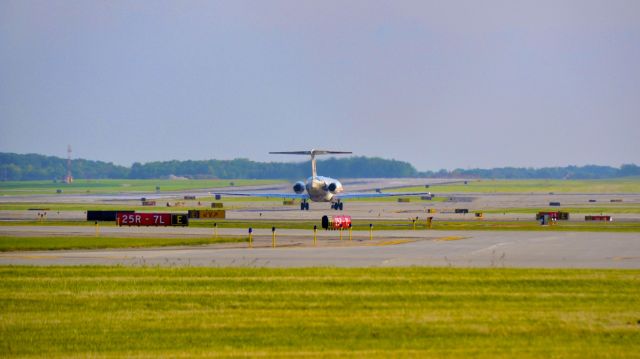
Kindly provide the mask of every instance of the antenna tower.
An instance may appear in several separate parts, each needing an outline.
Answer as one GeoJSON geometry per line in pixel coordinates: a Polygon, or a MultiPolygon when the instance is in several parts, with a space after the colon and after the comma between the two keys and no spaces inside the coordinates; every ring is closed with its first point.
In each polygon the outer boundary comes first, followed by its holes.
{"type": "Polygon", "coordinates": [[[66,182],[64,183],[70,184],[73,182],[73,178],[71,172],[71,154],[72,152],[71,145],[68,145],[67,152],[68,156],[67,161],[67,174],[64,181],[66,182]]]}

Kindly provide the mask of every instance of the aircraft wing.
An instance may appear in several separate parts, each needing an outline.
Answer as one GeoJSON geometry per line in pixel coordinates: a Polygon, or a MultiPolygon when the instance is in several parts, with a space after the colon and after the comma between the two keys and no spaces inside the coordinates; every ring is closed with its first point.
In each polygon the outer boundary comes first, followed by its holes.
{"type": "Polygon", "coordinates": [[[395,197],[412,196],[427,196],[432,194],[429,192],[388,192],[384,193],[355,193],[339,194],[333,197],[341,200],[344,199],[373,198],[395,197]]]}
{"type": "Polygon", "coordinates": [[[309,199],[309,195],[305,193],[301,194],[289,193],[263,193],[259,192],[255,193],[237,192],[210,192],[214,195],[219,195],[223,197],[225,196],[248,197],[276,198],[291,199],[309,199]]]}

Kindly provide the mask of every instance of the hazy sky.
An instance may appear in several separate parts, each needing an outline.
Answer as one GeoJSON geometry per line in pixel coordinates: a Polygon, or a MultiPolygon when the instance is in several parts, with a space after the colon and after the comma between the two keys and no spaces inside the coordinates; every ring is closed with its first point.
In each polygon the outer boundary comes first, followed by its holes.
{"type": "Polygon", "coordinates": [[[254,160],[289,161],[297,158],[267,155],[268,151],[325,148],[409,161],[420,170],[504,166],[535,166],[640,163],[640,0],[564,1],[369,1],[235,1],[58,1],[0,0],[0,151],[65,156],[67,143],[73,145],[73,157],[108,161],[123,164],[156,160],[249,158],[254,160]]]}

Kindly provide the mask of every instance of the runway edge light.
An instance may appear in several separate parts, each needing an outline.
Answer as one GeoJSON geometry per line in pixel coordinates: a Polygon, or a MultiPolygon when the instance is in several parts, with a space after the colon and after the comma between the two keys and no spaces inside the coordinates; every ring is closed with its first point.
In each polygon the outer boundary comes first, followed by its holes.
{"type": "Polygon", "coordinates": [[[316,246],[317,240],[317,225],[314,225],[313,230],[313,242],[314,246],[316,246]]]}
{"type": "Polygon", "coordinates": [[[274,225],[272,228],[272,248],[276,248],[276,228],[274,225]]]}

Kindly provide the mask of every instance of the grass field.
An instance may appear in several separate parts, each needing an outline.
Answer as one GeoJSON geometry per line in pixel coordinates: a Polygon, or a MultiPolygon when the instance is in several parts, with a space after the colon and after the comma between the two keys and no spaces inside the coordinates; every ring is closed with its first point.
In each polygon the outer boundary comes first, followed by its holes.
{"type": "MultiPolygon", "coordinates": [[[[416,224],[416,230],[484,230],[535,231],[578,231],[601,232],[640,232],[640,222],[605,222],[601,221],[587,222],[574,222],[560,221],[554,226],[542,226],[532,218],[528,220],[516,221],[496,221],[467,219],[463,221],[434,220],[431,229],[426,229],[426,220],[422,217],[416,224]]],[[[189,227],[200,228],[213,228],[215,223],[218,228],[240,228],[269,229],[274,226],[278,229],[313,229],[314,225],[320,226],[319,221],[312,221],[300,220],[296,221],[280,220],[254,220],[250,221],[238,220],[215,220],[204,219],[198,220],[190,219],[189,227]]],[[[374,220],[370,221],[353,221],[353,231],[369,231],[369,224],[374,224],[374,230],[413,230],[413,222],[408,220],[374,220]]],[[[0,221],[0,227],[15,226],[94,226],[94,222],[82,221],[67,221],[50,220],[46,221],[0,221]]],[[[101,222],[100,226],[109,227],[114,227],[116,222],[101,222]]]]}
{"type": "MultiPolygon", "coordinates": [[[[13,210],[46,209],[52,211],[75,210],[113,210],[124,209],[142,211],[185,211],[189,209],[210,209],[210,202],[222,202],[226,209],[232,209],[243,208],[250,203],[262,202],[268,206],[283,206],[283,200],[278,198],[248,197],[224,197],[219,201],[215,201],[213,197],[199,197],[194,201],[185,201],[179,198],[175,199],[168,199],[156,200],[158,206],[142,206],[140,201],[122,201],[128,204],[89,203],[47,202],[6,202],[0,203],[0,210],[13,210]],[[163,205],[168,202],[173,206],[176,201],[185,202],[186,205],[175,207],[167,207],[163,205]],[[201,206],[196,206],[195,201],[201,201],[201,206]]],[[[350,199],[349,202],[397,202],[397,197],[388,197],[386,198],[350,199]]],[[[444,202],[448,199],[444,197],[437,197],[430,201],[425,201],[414,198],[410,199],[412,203],[419,203],[428,204],[438,202],[444,202]]],[[[293,205],[287,207],[294,208],[299,207],[300,201],[294,201],[293,205]]],[[[320,206],[325,205],[329,209],[329,204],[321,202],[320,206]]]]}
{"type": "Polygon", "coordinates": [[[58,183],[51,181],[10,181],[0,182],[0,195],[55,194],[57,189],[61,189],[65,193],[81,193],[102,194],[136,192],[142,192],[155,193],[157,185],[161,192],[214,188],[229,186],[232,183],[236,186],[261,185],[283,183],[283,181],[275,180],[247,180],[243,179],[235,180],[170,180],[166,179],[136,180],[104,180],[75,180],[72,184],[58,183]]]}
{"type": "MultiPolygon", "coordinates": [[[[534,220],[526,221],[488,221],[482,220],[448,221],[433,220],[431,230],[511,230],[534,231],[581,231],[604,232],[640,232],[640,223],[636,222],[571,222],[561,221],[553,226],[542,226],[534,220]]],[[[280,229],[312,229],[314,225],[319,225],[318,221],[262,221],[218,220],[192,220],[189,226],[212,228],[215,222],[219,228],[270,228],[274,226],[280,229]]],[[[353,231],[369,231],[369,224],[373,224],[375,230],[413,230],[413,222],[406,220],[387,220],[375,221],[353,221],[353,231]]],[[[416,224],[416,230],[426,230],[426,221],[423,217],[416,224]]]]}
{"type": "Polygon", "coordinates": [[[211,237],[195,238],[149,238],[139,237],[77,236],[55,236],[37,237],[15,236],[0,236],[0,252],[24,250],[52,250],[75,249],[93,249],[116,248],[162,247],[167,246],[181,246],[190,245],[192,246],[210,244],[236,242],[244,242],[248,240],[247,238],[228,237],[221,237],[215,238],[211,237]]]}
{"type": "MultiPolygon", "coordinates": [[[[73,184],[55,183],[51,181],[12,181],[0,182],[0,195],[55,194],[57,189],[62,189],[64,193],[86,193],[101,194],[131,192],[145,192],[152,193],[156,191],[156,186],[160,187],[160,192],[215,188],[229,186],[232,181],[236,186],[278,184],[288,182],[279,180],[153,180],[76,180],[73,184]]],[[[568,193],[640,193],[640,177],[631,177],[618,179],[598,180],[477,180],[469,181],[466,185],[462,183],[443,185],[432,185],[429,189],[423,186],[395,189],[391,192],[421,192],[430,191],[434,193],[568,193]]],[[[395,197],[381,200],[396,201],[395,197]]]]}
{"type": "MultiPolygon", "coordinates": [[[[179,199],[164,199],[156,201],[159,206],[142,206],[140,201],[128,201],[124,204],[89,203],[35,202],[6,202],[0,203],[0,210],[15,210],[46,209],[50,211],[79,210],[83,211],[90,210],[120,210],[124,209],[142,211],[186,211],[190,209],[210,209],[210,202],[213,202],[213,198],[199,198],[196,200],[201,202],[201,206],[197,206],[195,201],[186,201],[179,199]],[[173,206],[176,201],[186,203],[182,206],[173,206]],[[172,207],[167,207],[163,204],[167,203],[171,203],[172,207]]],[[[258,202],[264,203],[265,206],[283,207],[283,199],[271,198],[225,197],[220,201],[214,201],[223,203],[225,209],[232,209],[245,208],[249,203],[254,204],[258,202]]],[[[382,198],[378,199],[372,198],[370,199],[350,199],[349,202],[397,202],[397,198],[382,198]]],[[[422,201],[418,199],[411,199],[412,203],[421,203],[426,204],[438,202],[445,202],[448,198],[441,197],[436,198],[432,201],[422,201]]],[[[294,205],[288,205],[287,208],[299,208],[299,201],[294,201],[294,205]]],[[[315,206],[325,206],[329,208],[329,203],[320,203],[315,206]]]]}
{"type": "MultiPolygon", "coordinates": [[[[435,194],[442,193],[547,193],[551,192],[556,193],[640,193],[640,177],[630,177],[626,178],[601,180],[485,180],[470,181],[466,184],[460,183],[445,185],[434,185],[427,189],[435,194]]],[[[419,187],[414,187],[404,188],[397,191],[425,191],[424,185],[419,187]]]]}
{"type": "Polygon", "coordinates": [[[0,267],[0,356],[7,357],[107,358],[124,357],[150,358],[163,357],[257,356],[388,357],[442,357],[453,358],[486,357],[533,358],[566,357],[576,358],[637,357],[640,349],[640,270],[552,270],[413,268],[365,269],[263,269],[76,267],[0,267]]]}
{"type": "MultiPolygon", "coordinates": [[[[145,212],[185,212],[191,209],[211,209],[210,205],[211,204],[201,199],[201,206],[197,206],[194,201],[188,201],[178,200],[178,202],[185,202],[185,204],[180,206],[174,206],[176,200],[165,200],[157,200],[157,206],[142,206],[140,201],[128,201],[124,204],[86,203],[63,203],[59,202],[55,203],[51,202],[6,202],[0,203],[0,210],[23,210],[44,209],[47,211],[75,211],[98,210],[133,210],[145,212]],[[164,203],[168,202],[173,206],[167,207],[164,203]]],[[[224,209],[230,209],[245,208],[248,203],[263,202],[269,206],[282,206],[282,200],[268,199],[225,198],[223,202],[224,209]]],[[[297,208],[295,204],[289,208],[297,208]]]]}
{"type": "Polygon", "coordinates": [[[576,213],[585,214],[635,214],[640,213],[640,204],[614,204],[608,205],[594,206],[590,205],[580,206],[576,205],[572,206],[550,207],[506,208],[494,208],[481,211],[487,213],[521,213],[534,214],[541,211],[561,211],[568,212],[572,214],[576,213]]]}
{"type": "MultiPolygon", "coordinates": [[[[183,213],[191,209],[211,209],[204,201],[202,206],[189,205],[177,207],[153,206],[141,206],[137,201],[130,204],[76,203],[15,203],[11,202],[7,203],[0,203],[0,210],[8,210],[15,211],[39,209],[43,209],[49,212],[60,211],[112,210],[134,210],[140,212],[176,212],[183,213]]],[[[571,213],[594,214],[640,213],[640,204],[634,203],[617,203],[611,204],[592,205],[591,204],[555,207],[533,207],[511,208],[491,208],[480,210],[485,213],[529,213],[533,214],[542,211],[563,211],[571,213]]],[[[223,200],[224,209],[230,210],[246,208],[248,203],[258,201],[258,199],[246,200],[243,201],[239,199],[229,200],[223,200]]],[[[264,206],[282,207],[282,201],[276,200],[265,201],[264,206]]],[[[452,204],[451,207],[463,207],[462,203],[458,205],[452,204]]],[[[297,205],[287,206],[290,208],[297,208],[297,205]]],[[[441,197],[439,203],[446,199],[441,197]]],[[[423,204],[428,204],[428,202],[417,202],[423,204]]],[[[375,201],[371,200],[371,202],[383,202],[381,201],[375,201]]]]}

